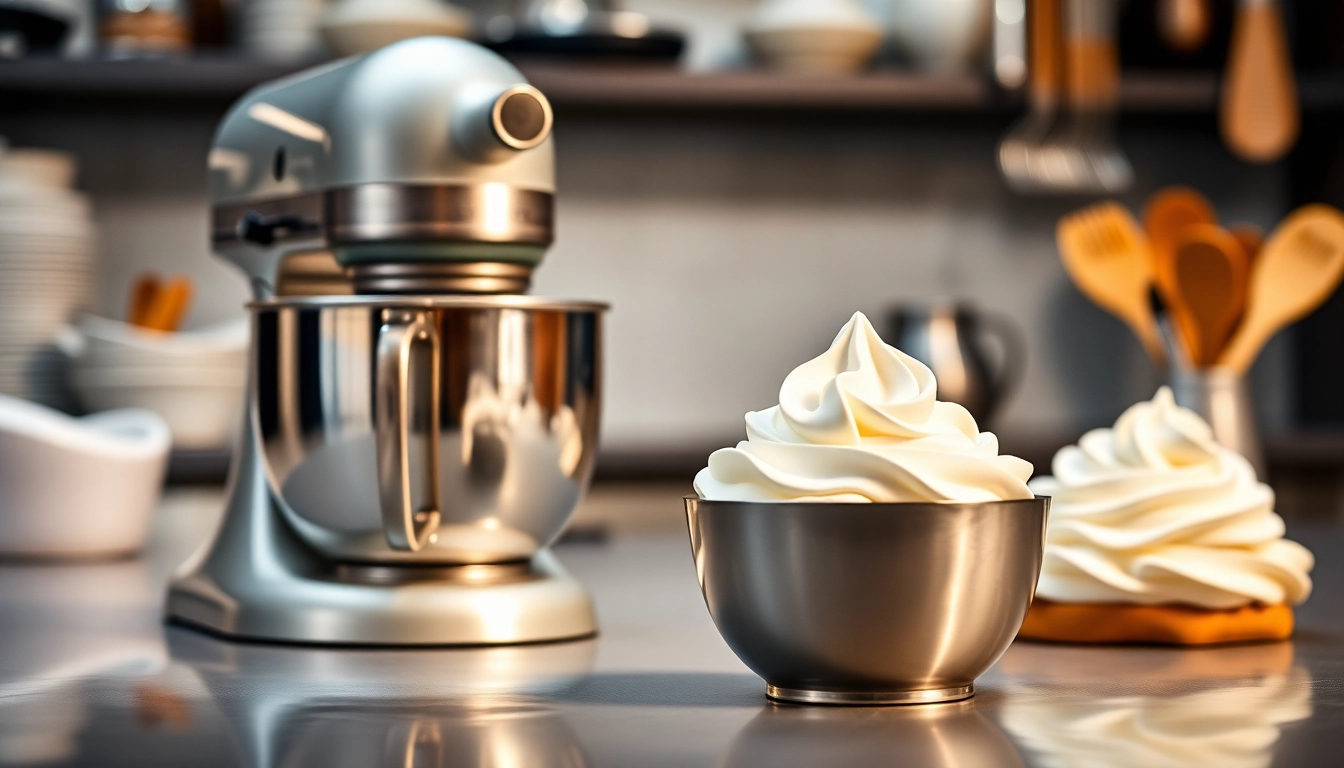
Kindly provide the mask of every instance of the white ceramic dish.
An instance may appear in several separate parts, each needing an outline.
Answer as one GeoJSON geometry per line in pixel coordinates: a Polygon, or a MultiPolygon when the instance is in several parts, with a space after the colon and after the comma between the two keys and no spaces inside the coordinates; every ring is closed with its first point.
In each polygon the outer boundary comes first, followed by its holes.
{"type": "Polygon", "coordinates": [[[451,5],[433,0],[339,0],[328,9],[321,19],[319,30],[325,42],[339,55],[345,56],[368,52],[401,40],[428,35],[465,37],[471,32],[471,18],[468,13],[451,5]]]}
{"type": "Polygon", "coordinates": [[[881,41],[881,32],[858,29],[797,29],[750,30],[745,33],[745,38],[755,57],[774,69],[797,73],[834,74],[848,74],[863,70],[871,61],[881,41]]]}
{"type": "Polygon", "coordinates": [[[76,327],[62,331],[59,342],[67,354],[86,369],[97,367],[166,368],[223,368],[239,370],[245,368],[249,330],[246,318],[196,330],[171,333],[148,330],[122,322],[89,315],[79,319],[76,327]]]}
{"type": "Polygon", "coordinates": [[[853,0],[766,0],[754,15],[744,31],[745,39],[754,56],[769,67],[799,73],[838,74],[859,71],[870,63],[880,44],[883,34],[881,25],[853,0]]]}
{"type": "Polygon", "coordinates": [[[90,371],[75,369],[70,383],[77,399],[89,411],[130,408],[152,410],[164,419],[171,433],[173,446],[182,449],[216,449],[231,445],[240,424],[245,388],[245,374],[242,370],[202,369],[97,369],[90,371]]]}
{"type": "Polygon", "coordinates": [[[146,410],[113,411],[76,419],[49,408],[8,396],[0,396],[0,556],[43,558],[86,558],[126,555],[139,551],[145,543],[151,518],[158,501],[170,443],[169,429],[160,417],[146,410]]]}
{"type": "Polygon", "coordinates": [[[70,360],[70,385],[79,403],[90,412],[115,408],[144,408],[155,411],[168,422],[176,448],[213,449],[230,445],[239,425],[246,379],[248,328],[246,318],[195,331],[168,333],[146,330],[122,322],[85,315],[76,327],[63,329],[56,343],[70,360]]]}
{"type": "Polygon", "coordinates": [[[909,54],[918,69],[938,74],[963,74],[977,71],[987,51],[991,31],[994,1],[990,0],[899,0],[892,3],[891,25],[893,38],[899,47],[909,54]]]}

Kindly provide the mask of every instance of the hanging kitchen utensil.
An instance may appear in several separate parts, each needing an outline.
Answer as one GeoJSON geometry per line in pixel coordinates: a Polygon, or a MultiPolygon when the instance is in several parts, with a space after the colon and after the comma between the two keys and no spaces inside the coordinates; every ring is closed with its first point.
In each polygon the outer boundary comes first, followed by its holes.
{"type": "Polygon", "coordinates": [[[1209,0],[1157,0],[1157,30],[1164,43],[1173,50],[1183,52],[1195,51],[1206,43],[1212,29],[1213,12],[1209,0]]]}
{"type": "Polygon", "coordinates": [[[1224,141],[1235,154],[1247,161],[1262,163],[1280,159],[1297,139],[1300,121],[1297,94],[1280,12],[1275,0],[1239,0],[1220,105],[1220,127],[1224,141]]]}
{"type": "Polygon", "coordinates": [[[1049,186],[1043,143],[1056,122],[1063,89],[1062,0],[1029,0],[1027,37],[1028,57],[1027,88],[1028,114],[1011,128],[1000,144],[999,153],[1000,169],[1009,185],[1020,192],[1033,192],[1049,186]]]}
{"type": "Polygon", "coordinates": [[[1247,307],[1237,332],[1218,361],[1220,365],[1244,372],[1249,368],[1264,345],[1277,331],[1314,310],[1333,293],[1344,273],[1344,214],[1331,206],[1314,204],[1300,208],[1284,219],[1264,244],[1251,272],[1247,307]]]}
{"type": "Polygon", "coordinates": [[[1214,365],[1244,311],[1249,272],[1248,261],[1240,242],[1228,232],[1213,224],[1199,223],[1189,225],[1173,243],[1168,254],[1157,256],[1158,282],[1178,327],[1189,358],[1197,368],[1214,365]]]}
{"type": "Polygon", "coordinates": [[[1112,0],[1067,0],[1065,22],[1065,66],[1067,89],[1068,116],[1060,131],[1060,141],[1080,152],[1085,162],[1085,172],[1077,177],[1075,191],[1113,193],[1128,189],[1133,179],[1133,168],[1114,140],[1114,125],[1120,97],[1119,57],[1116,42],[1116,7],[1112,0]]]}
{"type": "Polygon", "coordinates": [[[1057,242],[1065,268],[1075,284],[1090,299],[1128,324],[1156,363],[1163,364],[1165,360],[1149,301],[1148,291],[1153,279],[1153,261],[1148,244],[1134,217],[1118,203],[1105,202],[1084,209],[1062,219],[1057,228],[1057,242]]]}

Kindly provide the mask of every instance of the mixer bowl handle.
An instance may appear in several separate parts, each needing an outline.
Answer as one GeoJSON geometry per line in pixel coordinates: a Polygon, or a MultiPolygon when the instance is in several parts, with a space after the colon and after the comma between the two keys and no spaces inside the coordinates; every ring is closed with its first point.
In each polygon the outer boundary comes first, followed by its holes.
{"type": "Polygon", "coordinates": [[[386,308],[382,315],[376,350],[375,421],[380,508],[386,540],[393,550],[417,552],[434,540],[441,519],[438,475],[439,385],[439,338],[425,311],[386,308]]]}

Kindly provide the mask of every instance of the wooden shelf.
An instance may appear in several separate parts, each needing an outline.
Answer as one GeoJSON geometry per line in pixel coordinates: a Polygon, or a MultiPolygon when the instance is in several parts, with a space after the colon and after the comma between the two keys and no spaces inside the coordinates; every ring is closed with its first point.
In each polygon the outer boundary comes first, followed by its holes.
{"type": "MultiPolygon", "coordinates": [[[[832,110],[979,113],[1021,110],[1022,94],[1003,92],[982,76],[928,77],[909,72],[879,71],[850,77],[800,76],[749,70],[691,74],[672,67],[610,67],[524,63],[525,74],[561,109],[608,110],[742,111],[747,110],[832,110]]],[[[315,61],[281,63],[222,56],[173,59],[108,60],[31,59],[0,62],[0,97],[12,98],[16,106],[80,108],[137,100],[136,106],[163,110],[176,104],[229,103],[253,86],[319,63],[315,61]]],[[[1218,80],[1216,73],[1127,73],[1121,91],[1125,111],[1180,114],[1211,112],[1217,104],[1218,80]]],[[[1308,75],[1298,83],[1305,110],[1344,110],[1344,76],[1308,75]]]]}
{"type": "Polygon", "coordinates": [[[846,77],[805,77],[758,71],[739,71],[697,74],[670,68],[611,69],[594,67],[523,66],[529,79],[560,108],[709,110],[776,109],[840,109],[873,110],[980,111],[994,105],[998,93],[983,79],[972,77],[926,77],[902,72],[878,72],[846,77]]]}
{"type": "Polygon", "coordinates": [[[193,57],[178,59],[79,60],[43,59],[26,59],[0,62],[0,94],[12,97],[40,98],[48,102],[83,100],[97,101],[131,99],[182,100],[191,102],[210,101],[231,101],[255,85],[293,73],[316,62],[274,63],[231,57],[193,57]]]}

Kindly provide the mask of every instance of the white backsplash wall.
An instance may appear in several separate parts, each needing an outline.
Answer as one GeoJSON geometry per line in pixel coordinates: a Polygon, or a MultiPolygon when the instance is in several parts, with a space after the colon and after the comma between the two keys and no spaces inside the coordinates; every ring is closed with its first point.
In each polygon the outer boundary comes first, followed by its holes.
{"type": "MultiPolygon", "coordinates": [[[[1022,198],[1007,192],[992,164],[1001,121],[978,126],[974,117],[759,114],[754,117],[562,114],[557,129],[559,157],[558,242],[537,276],[537,294],[610,300],[604,439],[607,449],[645,452],[697,450],[742,437],[742,413],[774,404],[784,374],[823,349],[851,313],[861,309],[882,325],[887,308],[898,302],[953,296],[1013,317],[1025,330],[1030,346],[1025,380],[1002,414],[1001,432],[1054,437],[1109,423],[1127,404],[1151,394],[1158,378],[1126,328],[1078,295],[1063,274],[1052,239],[1056,219],[1087,200],[1022,198]]],[[[0,132],[18,144],[65,148],[81,156],[80,186],[92,193],[101,236],[100,304],[104,313],[121,317],[130,282],[141,269],[190,273],[198,280],[198,302],[189,324],[196,327],[240,312],[245,282],[208,254],[204,164],[214,119],[188,115],[151,119],[129,112],[100,118],[94,128],[70,115],[0,119],[0,132]]],[[[1240,165],[1202,128],[1183,135],[1164,125],[1161,141],[1138,130],[1124,136],[1139,176],[1132,205],[1162,184],[1181,181],[1208,191],[1228,218],[1271,224],[1285,195],[1279,170],[1240,165]]],[[[1271,429],[1286,423],[1291,406],[1284,349],[1274,349],[1260,367],[1256,384],[1263,418],[1271,429]]]]}
{"type": "MultiPolygon", "coordinates": [[[[1159,379],[1126,327],[1086,301],[1067,281],[1054,246],[1054,223],[1087,200],[1023,198],[1006,191],[991,161],[1000,129],[894,118],[823,121],[764,115],[730,124],[692,120],[570,121],[560,127],[558,241],[536,280],[541,294],[602,298],[614,303],[610,324],[605,445],[612,449],[693,448],[742,436],[742,413],[775,404],[779,383],[795,365],[822,351],[852,311],[865,311],[882,329],[888,308],[900,302],[955,297],[1014,318],[1030,340],[1026,375],[998,422],[1006,433],[1054,436],[1108,423],[1129,403],[1151,395],[1159,379]]],[[[1140,133],[1125,140],[1138,169],[1135,206],[1155,187],[1178,180],[1205,189],[1232,220],[1272,224],[1284,192],[1278,171],[1235,163],[1212,135],[1194,133],[1155,141],[1140,133]]],[[[1291,403],[1283,365],[1268,365],[1256,383],[1263,416],[1270,428],[1286,423],[1291,403]]]]}

